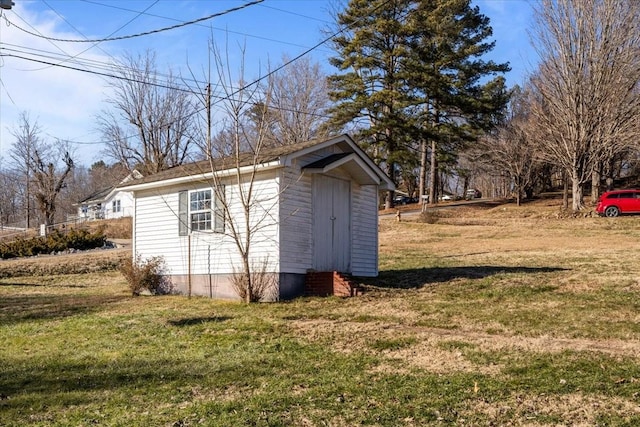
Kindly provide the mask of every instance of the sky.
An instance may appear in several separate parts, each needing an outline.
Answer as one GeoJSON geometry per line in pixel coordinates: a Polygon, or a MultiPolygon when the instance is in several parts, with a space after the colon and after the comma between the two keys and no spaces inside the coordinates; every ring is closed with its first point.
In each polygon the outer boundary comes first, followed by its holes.
{"type": "MultiPolygon", "coordinates": [[[[317,45],[327,38],[327,29],[332,28],[334,11],[343,9],[344,0],[177,0],[13,0],[15,4],[10,10],[3,10],[0,19],[0,169],[6,166],[20,115],[24,113],[41,128],[43,139],[53,142],[59,139],[69,141],[77,159],[86,167],[99,160],[108,162],[95,118],[110,107],[106,101],[110,95],[107,78],[95,72],[109,73],[107,65],[119,60],[126,54],[137,55],[149,50],[156,53],[158,70],[186,76],[192,72],[204,81],[210,60],[208,46],[211,39],[227,55],[231,70],[237,70],[244,57],[246,80],[259,78],[268,67],[272,69],[282,64],[284,55],[292,59],[306,52],[329,73],[336,71],[327,62],[333,53],[327,44],[317,45]],[[195,23],[189,22],[217,15],[195,23]]],[[[535,56],[529,42],[528,30],[531,25],[531,8],[528,0],[473,0],[483,14],[489,17],[496,45],[489,58],[499,62],[509,62],[513,70],[506,75],[508,86],[523,83],[535,66],[535,56]]]]}

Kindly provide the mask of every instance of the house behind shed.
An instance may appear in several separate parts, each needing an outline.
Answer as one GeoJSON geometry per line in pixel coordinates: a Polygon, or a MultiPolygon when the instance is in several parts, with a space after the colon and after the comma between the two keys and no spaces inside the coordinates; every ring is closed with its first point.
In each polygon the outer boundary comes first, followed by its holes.
{"type": "Polygon", "coordinates": [[[276,277],[272,289],[264,298],[268,300],[287,299],[302,295],[308,291],[308,273],[335,272],[361,276],[376,276],[378,272],[378,191],[394,189],[393,183],[356,144],[349,136],[343,135],[329,140],[309,142],[263,150],[257,163],[251,155],[240,159],[240,164],[225,158],[183,165],[121,185],[118,189],[134,193],[133,237],[133,254],[144,259],[162,255],[166,265],[166,272],[178,292],[227,299],[239,299],[232,280],[233,275],[241,270],[242,261],[233,237],[246,238],[243,204],[250,182],[254,182],[249,212],[250,264],[276,277]]]}

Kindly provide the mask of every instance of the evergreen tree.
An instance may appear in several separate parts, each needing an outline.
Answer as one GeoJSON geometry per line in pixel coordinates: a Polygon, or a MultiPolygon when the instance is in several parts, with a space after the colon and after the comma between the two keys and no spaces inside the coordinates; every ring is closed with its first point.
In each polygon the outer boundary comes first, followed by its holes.
{"type": "MultiPolygon", "coordinates": [[[[337,103],[332,112],[335,121],[342,125],[355,122],[358,129],[357,139],[377,164],[384,168],[396,184],[399,168],[405,158],[409,157],[406,146],[409,137],[412,118],[407,111],[409,100],[403,62],[407,56],[407,41],[405,33],[409,1],[403,0],[379,1],[351,0],[345,11],[337,15],[337,26],[347,29],[333,40],[334,47],[338,55],[329,61],[342,72],[329,77],[330,95],[337,103]]],[[[392,206],[393,196],[391,191],[387,198],[387,207],[392,206]]]]}
{"type": "Polygon", "coordinates": [[[509,71],[509,65],[481,59],[494,48],[494,42],[486,42],[492,35],[489,19],[481,14],[478,7],[471,7],[470,0],[432,0],[415,2],[415,9],[411,15],[411,52],[413,56],[407,63],[410,77],[410,84],[416,91],[416,101],[422,104],[420,122],[422,126],[421,155],[421,195],[426,181],[427,149],[431,150],[430,175],[431,204],[437,202],[437,170],[439,158],[457,159],[457,154],[468,142],[477,138],[478,133],[486,130],[495,123],[495,117],[504,109],[509,98],[504,79],[500,74],[509,71]]]}
{"type": "Polygon", "coordinates": [[[350,30],[333,40],[338,56],[331,61],[343,73],[330,78],[333,99],[338,102],[334,110],[335,119],[342,123],[355,121],[361,125],[359,135],[378,164],[383,165],[396,183],[396,171],[416,165],[415,140],[421,143],[420,194],[424,194],[428,142],[431,146],[431,201],[436,202],[437,156],[454,160],[463,142],[470,140],[492,123],[491,118],[503,109],[508,99],[503,78],[498,75],[509,70],[508,64],[498,64],[481,58],[493,49],[494,44],[486,41],[492,34],[488,18],[480,13],[478,7],[471,7],[469,0],[401,0],[379,1],[351,0],[343,13],[337,15],[337,24],[350,30]]]}

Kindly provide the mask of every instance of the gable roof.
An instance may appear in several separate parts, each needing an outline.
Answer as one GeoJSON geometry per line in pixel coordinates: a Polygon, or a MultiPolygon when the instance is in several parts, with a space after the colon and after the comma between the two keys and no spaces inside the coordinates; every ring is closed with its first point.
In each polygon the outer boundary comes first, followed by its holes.
{"type": "Polygon", "coordinates": [[[77,204],[88,204],[94,202],[101,202],[105,200],[109,194],[114,188],[114,186],[103,189],[102,189],[91,194],[86,197],[78,202],[77,204]]]}
{"type": "Polygon", "coordinates": [[[136,170],[134,170],[119,182],[121,183],[117,185],[102,189],[91,194],[76,203],[72,204],[75,206],[80,205],[97,203],[101,203],[107,200],[115,191],[119,191],[119,186],[142,178],[142,174],[136,170]]]}
{"type": "Polygon", "coordinates": [[[396,187],[388,176],[366,155],[348,135],[342,135],[335,138],[324,140],[312,140],[305,142],[283,146],[264,148],[256,158],[254,154],[250,152],[241,153],[237,159],[232,156],[200,161],[173,167],[163,171],[128,182],[120,184],[117,188],[132,191],[149,188],[153,188],[176,183],[188,182],[206,179],[212,176],[214,171],[218,173],[226,171],[234,171],[238,168],[251,167],[256,164],[265,167],[280,167],[288,165],[295,159],[311,152],[337,144],[341,145],[346,152],[329,156],[323,161],[333,164],[338,160],[353,154],[360,160],[360,164],[371,170],[368,174],[377,176],[376,183],[380,185],[382,189],[391,189],[396,187]]]}

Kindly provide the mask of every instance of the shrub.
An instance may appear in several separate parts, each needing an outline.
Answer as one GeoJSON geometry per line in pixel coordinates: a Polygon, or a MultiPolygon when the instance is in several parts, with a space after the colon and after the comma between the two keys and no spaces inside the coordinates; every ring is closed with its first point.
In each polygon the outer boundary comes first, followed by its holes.
{"type": "Polygon", "coordinates": [[[162,274],[166,270],[165,265],[164,258],[160,256],[153,257],[143,260],[139,254],[133,259],[130,258],[125,260],[120,264],[119,269],[127,281],[133,296],[139,296],[143,291],[147,291],[154,295],[159,294],[167,294],[171,292],[172,286],[168,278],[162,274]]]}
{"type": "Polygon", "coordinates": [[[238,295],[243,301],[250,302],[259,302],[264,300],[271,299],[276,296],[275,291],[277,284],[277,278],[275,273],[269,272],[269,264],[268,257],[262,260],[253,262],[250,267],[251,271],[249,272],[240,271],[234,267],[234,272],[231,278],[232,285],[238,295]],[[251,289],[249,289],[249,283],[248,278],[251,277],[251,289]],[[250,294],[247,300],[248,293],[250,294]]]}
{"type": "Polygon", "coordinates": [[[47,237],[19,238],[10,242],[3,242],[0,246],[0,258],[5,259],[20,257],[25,257],[64,251],[69,249],[84,250],[92,249],[104,246],[106,239],[102,228],[92,232],[82,229],[73,228],[64,232],[57,230],[52,231],[47,237]]]}

